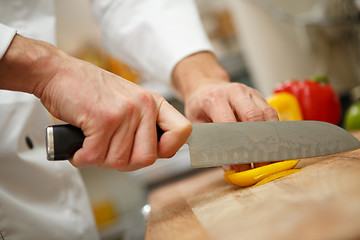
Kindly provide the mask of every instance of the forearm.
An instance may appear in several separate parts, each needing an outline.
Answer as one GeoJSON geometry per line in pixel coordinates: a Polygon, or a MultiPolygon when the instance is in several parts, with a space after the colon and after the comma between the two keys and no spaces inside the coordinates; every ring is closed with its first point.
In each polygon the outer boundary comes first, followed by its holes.
{"type": "Polygon", "coordinates": [[[150,165],[158,158],[172,157],[185,142],[191,131],[191,124],[159,95],[144,89],[118,76],[97,67],[87,62],[71,57],[60,50],[47,43],[16,36],[0,62],[0,88],[31,93],[40,98],[41,102],[52,115],[64,121],[81,128],[86,136],[82,148],[77,151],[71,162],[76,167],[95,166],[106,168],[113,168],[125,171],[133,170],[150,165]],[[156,124],[165,132],[157,142],[156,124]]]}
{"type": "Polygon", "coordinates": [[[180,95],[184,100],[190,96],[201,87],[208,84],[212,84],[224,82],[231,82],[227,73],[218,62],[213,54],[209,52],[200,52],[189,56],[184,59],[177,64],[174,69],[172,73],[172,84],[175,89],[180,95]]]}
{"type": "Polygon", "coordinates": [[[23,37],[19,35],[16,35],[10,45],[6,52],[0,61],[0,89],[19,91],[30,93],[40,97],[45,85],[55,73],[55,69],[57,57],[63,54],[60,50],[49,44],[44,42],[23,37]]]}

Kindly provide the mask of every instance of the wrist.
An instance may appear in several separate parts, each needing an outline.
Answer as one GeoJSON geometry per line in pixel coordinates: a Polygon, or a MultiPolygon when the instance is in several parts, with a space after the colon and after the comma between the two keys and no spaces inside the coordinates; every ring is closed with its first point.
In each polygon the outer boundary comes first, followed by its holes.
{"type": "Polygon", "coordinates": [[[212,84],[221,83],[230,81],[228,74],[218,62],[216,58],[212,53],[208,52],[200,52],[189,56],[180,61],[175,67],[172,74],[172,82],[173,86],[183,99],[185,99],[198,89],[205,85],[212,84]]]}
{"type": "Polygon", "coordinates": [[[0,62],[0,88],[2,89],[26,92],[35,95],[39,97],[47,83],[55,73],[56,66],[55,61],[55,56],[59,56],[60,52],[57,48],[47,43],[41,41],[29,39],[18,35],[16,35],[0,62]]]}

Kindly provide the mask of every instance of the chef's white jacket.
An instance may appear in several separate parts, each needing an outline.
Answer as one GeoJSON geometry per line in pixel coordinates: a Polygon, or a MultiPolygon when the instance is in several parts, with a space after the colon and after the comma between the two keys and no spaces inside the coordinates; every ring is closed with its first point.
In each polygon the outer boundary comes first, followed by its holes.
{"type": "MultiPolygon", "coordinates": [[[[19,239],[98,239],[99,235],[96,229],[84,185],[78,171],[66,161],[50,162],[46,160],[44,128],[51,123],[49,115],[37,98],[30,94],[0,90],[0,239],[12,240],[19,239]]],[[[92,0],[93,11],[101,26],[105,45],[110,53],[124,60],[131,66],[141,70],[148,78],[169,85],[172,70],[179,60],[198,51],[211,50],[211,46],[202,28],[194,3],[190,0],[92,0]]],[[[4,55],[16,33],[21,35],[55,44],[55,22],[53,1],[48,0],[0,0],[0,58],[4,55]]]]}

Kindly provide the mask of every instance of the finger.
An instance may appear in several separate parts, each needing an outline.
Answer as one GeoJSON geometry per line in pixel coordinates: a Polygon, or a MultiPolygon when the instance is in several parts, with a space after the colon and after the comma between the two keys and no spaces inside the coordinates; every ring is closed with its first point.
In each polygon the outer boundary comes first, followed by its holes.
{"type": "Polygon", "coordinates": [[[157,143],[156,120],[156,113],[155,109],[148,109],[150,113],[143,117],[140,123],[137,128],[129,161],[126,171],[135,170],[151,165],[156,161],[157,157],[157,143]]]}
{"type": "Polygon", "coordinates": [[[254,102],[258,107],[262,113],[263,117],[265,121],[277,121],[279,120],[278,115],[275,109],[272,108],[261,95],[258,91],[254,90],[252,92],[252,98],[254,102]]]}
{"type": "Polygon", "coordinates": [[[255,103],[252,97],[252,95],[250,89],[251,88],[245,87],[242,85],[233,85],[233,89],[230,95],[230,99],[228,100],[232,102],[232,105],[236,112],[237,116],[240,120],[244,122],[253,121],[264,121],[264,118],[262,113],[258,106],[255,103]]]}
{"type": "Polygon", "coordinates": [[[163,158],[168,158],[173,156],[180,148],[186,141],[190,135],[192,128],[191,123],[180,113],[167,102],[163,100],[160,106],[158,115],[157,119],[157,123],[164,132],[160,139],[158,143],[158,147],[157,151],[158,153],[158,157],[163,158]]]}
{"type": "Polygon", "coordinates": [[[245,171],[251,169],[251,165],[249,164],[238,164],[234,165],[231,165],[232,168],[237,172],[245,171]]]}
{"type": "Polygon", "coordinates": [[[133,119],[129,122],[128,120],[120,121],[118,127],[114,133],[112,137],[110,142],[108,151],[104,162],[101,168],[109,168],[121,170],[125,170],[128,168],[130,156],[132,151],[135,132],[136,132],[137,120],[133,119]]]}
{"type": "MultiPolygon", "coordinates": [[[[156,105],[152,94],[142,91],[138,93],[137,98],[141,104],[129,103],[125,104],[128,108],[126,111],[127,114],[120,114],[124,118],[116,124],[120,124],[116,133],[112,138],[111,143],[105,164],[110,167],[123,171],[135,170],[152,164],[156,160],[157,152],[156,129],[156,118],[157,114],[156,105]]],[[[124,105],[123,110],[127,108],[124,105]]]]}
{"type": "Polygon", "coordinates": [[[77,167],[96,166],[101,166],[103,163],[107,153],[112,134],[112,129],[108,129],[106,130],[102,129],[96,130],[96,127],[93,131],[94,133],[87,131],[86,128],[83,129],[85,137],[82,147],[77,151],[75,153],[70,162],[73,166],[77,167]]]}
{"type": "Polygon", "coordinates": [[[211,120],[211,122],[236,122],[237,119],[236,118],[232,108],[231,107],[228,102],[222,99],[219,99],[218,103],[214,104],[213,106],[208,109],[204,109],[208,114],[207,113],[208,116],[211,120]]]}
{"type": "Polygon", "coordinates": [[[211,121],[212,122],[236,122],[236,118],[234,113],[233,110],[229,104],[228,98],[227,98],[222,90],[216,89],[211,94],[213,97],[204,103],[203,108],[203,110],[208,117],[211,121]]]}
{"type": "Polygon", "coordinates": [[[190,105],[185,104],[185,115],[188,119],[190,121],[193,123],[206,123],[211,122],[211,120],[203,110],[204,109],[198,110],[199,105],[195,105],[196,109],[193,109],[194,107],[190,105]]]}

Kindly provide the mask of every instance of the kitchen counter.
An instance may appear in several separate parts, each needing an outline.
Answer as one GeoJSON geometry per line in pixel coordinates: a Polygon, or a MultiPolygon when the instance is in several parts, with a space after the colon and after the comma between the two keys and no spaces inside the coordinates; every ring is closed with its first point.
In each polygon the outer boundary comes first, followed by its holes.
{"type": "MultiPolygon", "coordinates": [[[[360,239],[360,149],[352,151],[333,155],[301,160],[297,167],[302,167],[302,171],[257,187],[242,188],[228,184],[223,177],[223,170],[219,168],[213,168],[191,177],[163,187],[153,191],[148,198],[151,210],[147,220],[146,235],[146,240],[154,240],[219,239],[224,240],[241,239],[278,240],[299,239],[303,240],[310,239],[360,239]]],[[[356,132],[355,136],[360,139],[360,132],[356,132]]]]}

